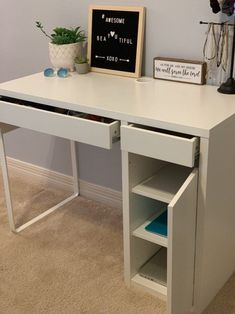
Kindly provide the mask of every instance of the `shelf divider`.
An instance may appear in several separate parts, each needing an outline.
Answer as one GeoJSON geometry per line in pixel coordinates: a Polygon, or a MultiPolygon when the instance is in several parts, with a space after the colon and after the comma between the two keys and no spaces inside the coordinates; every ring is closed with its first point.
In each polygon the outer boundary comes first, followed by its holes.
{"type": "Polygon", "coordinates": [[[138,274],[136,274],[132,279],[131,281],[133,286],[141,287],[141,288],[158,297],[164,300],[166,300],[167,294],[167,287],[158,283],[154,282],[143,277],[138,274]]]}

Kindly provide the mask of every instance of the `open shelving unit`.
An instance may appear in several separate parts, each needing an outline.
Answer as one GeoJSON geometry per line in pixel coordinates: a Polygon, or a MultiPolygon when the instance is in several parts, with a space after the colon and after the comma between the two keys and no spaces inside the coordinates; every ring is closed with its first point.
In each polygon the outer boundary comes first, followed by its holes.
{"type": "Polygon", "coordinates": [[[128,167],[129,171],[128,178],[129,192],[126,199],[128,211],[125,218],[129,224],[129,244],[126,243],[128,250],[126,261],[128,271],[129,285],[134,287],[141,288],[150,293],[162,299],[167,301],[168,306],[175,302],[181,292],[176,288],[175,283],[180,284],[174,278],[181,278],[180,283],[184,283],[183,290],[189,300],[192,294],[193,276],[193,269],[195,229],[197,180],[197,170],[189,167],[176,164],[131,153],[128,153],[128,167]],[[191,263],[189,268],[188,265],[189,259],[191,263]],[[166,216],[161,216],[166,212],[166,216]],[[150,223],[152,228],[149,227],[150,223]]]}

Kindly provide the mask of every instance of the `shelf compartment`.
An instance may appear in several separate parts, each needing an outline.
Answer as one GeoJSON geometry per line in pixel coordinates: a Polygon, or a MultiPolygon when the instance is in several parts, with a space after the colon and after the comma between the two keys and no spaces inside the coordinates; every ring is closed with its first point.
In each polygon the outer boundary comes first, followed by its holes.
{"type": "Polygon", "coordinates": [[[142,182],[136,186],[131,189],[133,193],[147,197],[161,201],[166,203],[170,203],[191,172],[191,169],[186,167],[173,164],[168,164],[160,169],[155,175],[142,182]]]}
{"type": "Polygon", "coordinates": [[[167,237],[160,234],[154,233],[151,232],[146,230],[146,228],[153,220],[157,218],[162,214],[167,211],[167,208],[165,206],[163,209],[153,216],[146,220],[143,224],[133,231],[133,236],[143,239],[156,244],[160,245],[164,247],[168,247],[168,239],[167,237]]]}
{"type": "Polygon", "coordinates": [[[145,287],[154,291],[162,294],[166,296],[167,294],[167,249],[165,248],[160,248],[160,250],[152,257],[140,268],[139,273],[132,278],[132,282],[134,282],[145,287]]]}
{"type": "Polygon", "coordinates": [[[199,138],[192,136],[172,132],[170,133],[165,130],[151,128],[149,130],[146,126],[136,125],[131,124],[127,126],[121,126],[121,149],[129,152],[138,154],[165,161],[170,162],[189,167],[194,167],[195,159],[199,152],[199,138]]]}

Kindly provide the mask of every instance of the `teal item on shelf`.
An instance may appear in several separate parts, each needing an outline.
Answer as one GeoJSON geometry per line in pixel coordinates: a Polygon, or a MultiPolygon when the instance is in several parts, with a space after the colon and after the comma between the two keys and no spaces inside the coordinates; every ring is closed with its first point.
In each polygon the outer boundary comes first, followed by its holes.
{"type": "Polygon", "coordinates": [[[165,211],[150,223],[145,227],[146,230],[150,232],[164,236],[168,237],[167,236],[167,210],[165,211]]]}

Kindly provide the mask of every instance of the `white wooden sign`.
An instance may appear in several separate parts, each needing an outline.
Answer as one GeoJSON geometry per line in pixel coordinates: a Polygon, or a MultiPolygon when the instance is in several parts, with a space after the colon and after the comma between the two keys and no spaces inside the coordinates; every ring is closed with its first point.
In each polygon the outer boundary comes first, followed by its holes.
{"type": "Polygon", "coordinates": [[[205,62],[196,61],[192,61],[180,59],[172,59],[160,57],[156,57],[158,58],[154,58],[154,68],[153,77],[157,79],[162,79],[195,84],[204,84],[205,82],[206,66],[205,62]]]}

